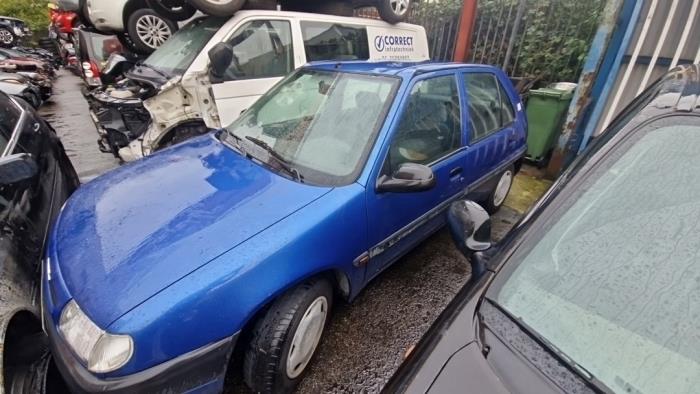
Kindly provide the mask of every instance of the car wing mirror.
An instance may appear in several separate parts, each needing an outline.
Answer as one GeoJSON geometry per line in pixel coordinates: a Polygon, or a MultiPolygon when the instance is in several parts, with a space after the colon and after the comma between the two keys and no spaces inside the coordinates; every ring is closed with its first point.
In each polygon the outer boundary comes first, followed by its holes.
{"type": "Polygon", "coordinates": [[[431,168],[422,164],[412,163],[402,163],[397,170],[392,176],[384,175],[380,176],[377,181],[376,190],[381,193],[386,192],[402,193],[426,191],[434,187],[436,183],[436,178],[431,168]]]}
{"type": "Polygon", "coordinates": [[[229,43],[219,42],[208,51],[208,55],[210,62],[210,76],[212,84],[222,82],[226,71],[233,61],[233,48],[229,43]]]}
{"type": "Polygon", "coordinates": [[[463,255],[469,259],[472,267],[472,276],[476,278],[482,275],[485,271],[485,259],[481,257],[481,253],[486,251],[492,247],[491,236],[491,220],[489,215],[485,209],[475,202],[470,200],[459,200],[452,203],[448,210],[447,217],[450,233],[455,244],[458,249],[463,255]]]}
{"type": "Polygon", "coordinates": [[[38,166],[34,159],[29,154],[21,153],[0,158],[0,185],[6,185],[13,184],[33,178],[38,174],[38,166]]]}
{"type": "Polygon", "coordinates": [[[100,79],[103,84],[111,84],[122,74],[130,69],[136,64],[136,60],[119,53],[112,53],[108,58],[100,73],[100,79]]]}

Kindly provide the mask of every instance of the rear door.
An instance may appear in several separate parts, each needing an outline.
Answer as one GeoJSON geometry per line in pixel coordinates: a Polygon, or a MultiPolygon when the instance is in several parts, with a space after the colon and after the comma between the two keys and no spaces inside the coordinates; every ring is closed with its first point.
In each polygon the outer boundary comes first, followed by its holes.
{"type": "Polygon", "coordinates": [[[234,57],[221,82],[211,84],[222,126],[226,126],[234,120],[259,97],[285,76],[301,64],[295,64],[294,47],[292,41],[292,20],[283,18],[276,19],[249,19],[242,22],[225,42],[229,43],[233,48],[234,57]]]}
{"type": "Polygon", "coordinates": [[[462,84],[467,99],[468,117],[468,144],[466,164],[470,170],[467,176],[467,183],[472,184],[489,177],[499,170],[516,151],[520,137],[515,128],[515,112],[510,100],[495,73],[489,71],[471,70],[462,74],[462,84]]]}

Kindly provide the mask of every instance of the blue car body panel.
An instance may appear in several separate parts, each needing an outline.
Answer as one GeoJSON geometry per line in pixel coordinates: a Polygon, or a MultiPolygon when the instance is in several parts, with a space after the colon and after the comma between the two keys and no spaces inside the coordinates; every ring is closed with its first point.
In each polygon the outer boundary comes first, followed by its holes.
{"type": "Polygon", "coordinates": [[[126,333],[134,338],[134,355],[124,367],[101,377],[128,376],[227,337],[244,329],[262,308],[285,291],[309,277],[323,273],[335,278],[346,297],[352,300],[374,276],[444,224],[443,208],[452,200],[472,191],[524,155],[526,123],[520,101],[503,72],[493,67],[458,64],[411,64],[348,62],[326,62],[306,67],[338,71],[392,75],[402,80],[363,169],[355,182],[334,188],[313,186],[296,182],[246,158],[210,134],[179,145],[105,175],[84,186],[67,202],[50,237],[43,286],[45,315],[49,324],[57,324],[63,305],[73,298],[94,322],[111,333],[126,333]],[[437,180],[436,188],[419,193],[377,193],[374,187],[386,157],[393,132],[403,111],[407,93],[417,81],[441,75],[451,76],[460,89],[462,147],[431,165],[437,180]],[[502,130],[472,143],[467,98],[462,73],[474,71],[493,73],[506,89],[516,113],[516,120],[502,130]],[[366,256],[370,258],[367,264],[357,264],[366,256]]]}

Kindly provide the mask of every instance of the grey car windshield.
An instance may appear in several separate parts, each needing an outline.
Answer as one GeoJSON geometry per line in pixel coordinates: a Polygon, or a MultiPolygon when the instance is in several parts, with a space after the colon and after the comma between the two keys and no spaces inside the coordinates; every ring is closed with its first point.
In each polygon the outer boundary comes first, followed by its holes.
{"type": "Polygon", "coordinates": [[[178,75],[183,74],[215,33],[217,32],[226,20],[220,18],[208,17],[193,20],[177,32],[147,58],[142,62],[146,65],[167,73],[174,75],[178,75]]]}
{"type": "Polygon", "coordinates": [[[510,261],[489,296],[614,391],[622,393],[697,393],[700,386],[700,151],[700,119],[689,116],[674,116],[647,126],[623,142],[592,168],[581,170],[583,180],[576,184],[572,182],[548,208],[553,212],[534,225],[523,244],[510,261]]]}
{"type": "Polygon", "coordinates": [[[262,97],[236,121],[226,129],[246,144],[251,140],[265,143],[280,157],[300,172],[306,182],[315,184],[330,185],[348,184],[355,180],[375,139],[376,133],[383,123],[388,108],[391,103],[399,82],[398,78],[374,75],[302,69],[291,75],[262,97]]]}

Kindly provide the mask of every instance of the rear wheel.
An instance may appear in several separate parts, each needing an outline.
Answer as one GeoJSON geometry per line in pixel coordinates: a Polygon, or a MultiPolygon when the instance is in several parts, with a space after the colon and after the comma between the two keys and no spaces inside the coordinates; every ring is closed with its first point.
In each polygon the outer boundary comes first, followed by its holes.
{"type": "Polygon", "coordinates": [[[7,48],[14,46],[16,39],[15,35],[9,29],[2,27],[0,27],[0,46],[5,47],[9,47],[7,48]]]}
{"type": "Polygon", "coordinates": [[[246,0],[189,0],[189,3],[202,12],[214,16],[230,16],[242,8],[246,0]]]}
{"type": "Polygon", "coordinates": [[[376,6],[381,18],[385,21],[393,24],[401,22],[407,18],[411,5],[412,0],[378,0],[376,6]]]}
{"type": "Polygon", "coordinates": [[[175,32],[178,28],[176,23],[168,19],[151,9],[139,9],[130,15],[128,19],[127,26],[128,37],[133,41],[133,46],[136,52],[147,54],[152,52],[168,40],[175,32]]]}
{"type": "Polygon", "coordinates": [[[196,9],[192,6],[188,4],[183,0],[146,0],[148,7],[165,17],[174,21],[184,21],[192,17],[196,13],[196,9]]]}
{"type": "Polygon", "coordinates": [[[245,354],[243,374],[246,383],[255,393],[290,393],[301,379],[315,353],[330,315],[333,294],[331,284],[325,279],[312,279],[294,288],[278,299],[255,325],[251,340],[245,354]]]}
{"type": "Polygon", "coordinates": [[[514,169],[512,165],[500,174],[498,181],[489,196],[487,201],[484,203],[484,207],[488,212],[492,214],[499,210],[503,204],[511,188],[514,176],[514,169]]]}

